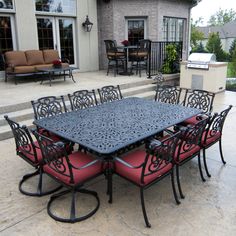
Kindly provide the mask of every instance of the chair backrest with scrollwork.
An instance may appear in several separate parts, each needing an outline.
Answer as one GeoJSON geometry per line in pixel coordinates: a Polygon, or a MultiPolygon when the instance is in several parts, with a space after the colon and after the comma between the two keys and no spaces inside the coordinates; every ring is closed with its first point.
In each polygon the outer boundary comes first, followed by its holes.
{"type": "Polygon", "coordinates": [[[199,120],[200,121],[193,125],[190,125],[184,128],[182,126],[182,129],[186,129],[182,133],[180,137],[181,143],[180,141],[178,151],[176,157],[176,161],[179,162],[180,160],[180,156],[188,153],[190,156],[196,152],[197,152],[200,150],[199,145],[200,145],[203,133],[210,118],[209,116],[204,115],[200,115],[197,120],[199,120]]]}
{"type": "Polygon", "coordinates": [[[219,113],[215,113],[210,120],[208,124],[206,129],[206,133],[204,136],[203,144],[204,143],[206,143],[214,137],[216,137],[216,136],[220,138],[222,134],[224,124],[227,116],[232,107],[232,105],[230,105],[230,106],[219,113]]]}
{"type": "Polygon", "coordinates": [[[38,99],[35,101],[31,101],[31,102],[34,112],[35,119],[40,119],[52,116],[66,112],[67,112],[66,106],[65,104],[64,97],[62,96],[58,97],[54,96],[46,96],[48,97],[43,97],[38,99]]]}
{"type": "Polygon", "coordinates": [[[173,158],[179,139],[181,133],[180,131],[174,134],[173,134],[166,138],[161,141],[153,139],[147,146],[146,149],[146,155],[142,170],[141,179],[141,183],[145,183],[145,177],[149,176],[156,173],[156,172],[160,172],[160,177],[161,175],[161,171],[169,166],[171,170],[173,166],[173,158]]]}
{"type": "Polygon", "coordinates": [[[213,108],[213,104],[215,95],[215,93],[210,92],[203,90],[186,90],[185,96],[184,100],[183,105],[189,107],[201,109],[203,113],[211,113],[213,108]]]}
{"type": "Polygon", "coordinates": [[[36,167],[39,163],[37,155],[36,148],[34,144],[33,140],[28,129],[25,125],[21,126],[16,122],[11,119],[7,116],[4,116],[4,117],[8,123],[13,133],[15,141],[16,147],[16,153],[21,157],[32,165],[36,167]]]}
{"type": "Polygon", "coordinates": [[[78,110],[86,108],[95,106],[97,105],[97,101],[96,97],[95,92],[94,90],[89,91],[87,90],[78,90],[80,91],[76,91],[72,94],[68,94],[68,95],[70,102],[72,111],[73,110],[78,110]]]}
{"type": "MultiPolygon", "coordinates": [[[[74,178],[72,169],[72,165],[70,163],[68,155],[66,150],[65,145],[63,142],[59,142],[55,143],[54,141],[49,138],[39,133],[35,130],[33,132],[39,144],[42,154],[44,162],[52,171],[65,178],[69,178],[70,179],[70,183],[73,184],[74,182],[74,178]]],[[[56,176],[51,176],[54,177],[56,176]]]]}
{"type": "Polygon", "coordinates": [[[179,104],[179,102],[181,91],[182,89],[178,87],[169,85],[165,85],[161,86],[157,86],[155,98],[155,101],[166,103],[175,104],[179,104]]]}
{"type": "Polygon", "coordinates": [[[100,102],[103,103],[109,102],[117,100],[119,100],[123,99],[123,98],[119,85],[116,86],[116,87],[112,85],[108,86],[105,86],[99,89],[98,88],[98,93],[100,98],[100,102]]]}

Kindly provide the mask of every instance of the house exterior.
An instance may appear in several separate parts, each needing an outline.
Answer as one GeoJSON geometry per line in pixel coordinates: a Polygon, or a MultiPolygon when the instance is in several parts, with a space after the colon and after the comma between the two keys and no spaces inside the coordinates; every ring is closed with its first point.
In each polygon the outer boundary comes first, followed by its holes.
{"type": "Polygon", "coordinates": [[[201,27],[197,27],[197,31],[198,30],[204,34],[204,40],[202,40],[204,47],[206,46],[209,36],[210,33],[219,33],[219,36],[221,40],[223,50],[227,52],[229,52],[230,46],[231,48],[232,43],[236,38],[236,21],[231,21],[233,22],[229,22],[222,26],[211,26],[201,27]]]}
{"type": "MultiPolygon", "coordinates": [[[[125,39],[129,39],[133,45],[140,39],[146,38],[156,41],[183,41],[183,57],[187,57],[189,45],[189,35],[190,15],[191,9],[200,1],[196,0],[90,0],[0,0],[0,53],[11,50],[20,50],[43,49],[53,48],[58,50],[61,57],[66,57],[70,59],[70,63],[79,68],[80,71],[93,71],[104,68],[106,63],[104,39],[114,39],[119,43],[125,39]],[[82,24],[85,20],[87,15],[93,24],[91,32],[86,32],[82,24]]],[[[1,70],[4,70],[1,64],[1,70]]]]}

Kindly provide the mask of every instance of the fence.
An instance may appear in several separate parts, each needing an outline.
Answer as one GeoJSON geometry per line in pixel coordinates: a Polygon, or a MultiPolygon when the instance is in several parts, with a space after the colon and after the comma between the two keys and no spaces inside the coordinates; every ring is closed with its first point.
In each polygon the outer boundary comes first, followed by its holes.
{"type": "Polygon", "coordinates": [[[167,55],[166,50],[166,46],[170,44],[172,44],[176,45],[177,52],[178,56],[178,59],[181,60],[182,58],[182,49],[183,43],[181,42],[168,42],[152,41],[151,43],[150,50],[147,73],[149,79],[150,78],[153,76],[157,75],[160,71],[165,60],[167,55]]]}

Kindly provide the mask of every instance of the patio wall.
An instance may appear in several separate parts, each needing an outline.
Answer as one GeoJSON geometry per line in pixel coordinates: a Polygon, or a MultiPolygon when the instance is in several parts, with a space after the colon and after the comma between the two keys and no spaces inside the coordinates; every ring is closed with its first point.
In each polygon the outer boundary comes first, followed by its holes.
{"type": "Polygon", "coordinates": [[[183,59],[187,59],[188,37],[189,28],[190,10],[191,5],[189,1],[169,0],[171,1],[161,0],[145,0],[147,1],[139,0],[113,0],[108,3],[104,3],[103,1],[99,1],[98,8],[98,25],[100,26],[98,30],[99,59],[99,65],[100,69],[105,69],[107,64],[104,40],[107,39],[115,39],[118,44],[125,39],[127,34],[126,23],[126,18],[147,18],[147,38],[148,38],[154,41],[162,41],[162,28],[163,16],[183,18],[187,19],[186,23],[185,30],[183,49],[183,59]]]}

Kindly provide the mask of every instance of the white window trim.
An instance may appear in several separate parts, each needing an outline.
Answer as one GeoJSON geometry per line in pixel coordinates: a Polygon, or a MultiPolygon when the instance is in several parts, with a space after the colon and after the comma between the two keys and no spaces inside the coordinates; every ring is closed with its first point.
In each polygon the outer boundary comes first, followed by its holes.
{"type": "Polygon", "coordinates": [[[138,20],[143,20],[144,22],[144,39],[147,39],[147,18],[145,17],[134,17],[136,18],[129,17],[125,17],[125,39],[128,39],[128,21],[131,20],[129,21],[133,20],[131,21],[138,20]]]}

